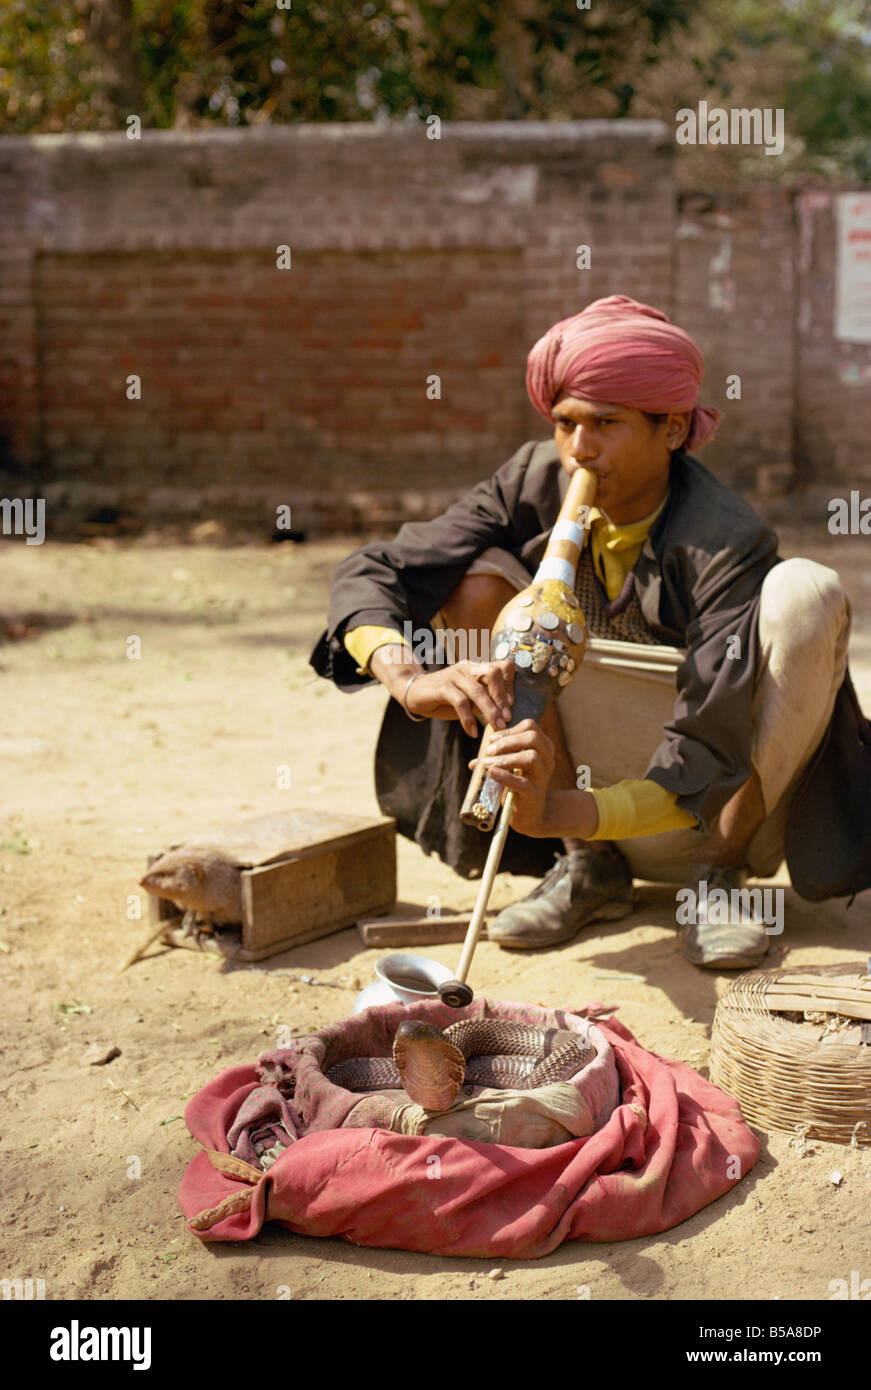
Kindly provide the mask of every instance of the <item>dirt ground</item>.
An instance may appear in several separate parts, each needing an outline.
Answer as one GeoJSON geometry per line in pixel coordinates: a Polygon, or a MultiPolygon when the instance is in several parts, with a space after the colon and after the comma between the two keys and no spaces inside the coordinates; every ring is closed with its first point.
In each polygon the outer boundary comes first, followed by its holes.
{"type": "MultiPolygon", "coordinates": [[[[204,1246],[187,1231],[176,1202],[176,1187],[196,1147],[181,1118],[187,1099],[225,1066],[248,1062],[274,1043],[280,1026],[302,1035],[348,1014],[382,950],[362,950],[354,928],[247,969],[160,945],[122,975],[115,968],[143,926],[125,915],[148,853],[214,822],[307,804],[374,812],[373,745],[387,695],[375,688],[347,697],[314,675],[306,660],[325,618],[330,571],[357,540],[277,545],[207,545],[148,538],[136,541],[0,546],[0,615],[29,615],[37,634],[0,642],[2,806],[0,810],[0,946],[4,1188],[7,1198],[0,1275],[44,1279],[46,1299],[270,1299],[285,1284],[295,1299],[574,1299],[584,1283],[598,1299],[829,1299],[831,1280],[871,1277],[871,1150],[813,1142],[802,1156],[786,1133],[764,1133],[759,1163],[731,1193],[666,1234],[609,1245],[569,1243],[540,1261],[504,1261],[505,1279],[489,1280],[491,1262],[365,1249],[268,1228],[251,1244],[204,1246]],[[89,1065],[87,1051],[94,1043],[121,1048],[108,1066],[89,1065]],[[291,982],[279,970],[306,972],[341,989],[291,982]],[[291,765],[292,790],[276,790],[276,765],[291,765]],[[141,638],[141,658],[126,656],[130,636],[141,638]]],[[[473,983],[478,994],[572,1008],[597,999],[620,1006],[618,1016],[645,1047],[707,1072],[711,1018],[730,977],[691,967],[677,950],[672,889],[642,884],[638,912],[624,921],[590,928],[561,949],[519,956],[485,943],[477,951],[473,983]]],[[[773,941],[771,965],[852,961],[871,952],[871,893],[853,904],[808,905],[788,890],[786,933],[773,941]]],[[[781,551],[810,554],[838,567],[855,603],[853,664],[864,706],[871,709],[871,579],[867,538],[830,540],[828,549],[788,536],[781,551]]],[[[472,906],[476,887],[399,839],[399,897],[422,907],[437,893],[444,911],[472,906]]],[[[503,875],[497,881],[494,906],[524,895],[534,881],[503,875]]],[[[427,953],[453,967],[459,948],[442,944],[427,953]]]]}

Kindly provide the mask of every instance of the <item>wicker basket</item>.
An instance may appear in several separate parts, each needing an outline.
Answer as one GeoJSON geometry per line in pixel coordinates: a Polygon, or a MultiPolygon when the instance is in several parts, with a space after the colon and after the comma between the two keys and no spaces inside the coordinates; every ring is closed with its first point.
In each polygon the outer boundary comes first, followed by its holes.
{"type": "Polygon", "coordinates": [[[863,1024],[871,1019],[871,974],[861,962],[747,974],[735,980],[718,1003],[712,1030],[710,1079],[739,1102],[746,1119],[760,1128],[796,1131],[825,1141],[871,1145],[871,1047],[855,1041],[819,1040],[803,1021],[802,1010],[841,1014],[863,1024]]]}

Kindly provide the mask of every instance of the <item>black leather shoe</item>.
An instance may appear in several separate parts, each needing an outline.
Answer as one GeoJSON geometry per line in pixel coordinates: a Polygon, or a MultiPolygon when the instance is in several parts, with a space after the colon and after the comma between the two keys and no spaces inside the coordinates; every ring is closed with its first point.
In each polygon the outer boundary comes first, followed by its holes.
{"type": "Polygon", "coordinates": [[[556,855],[554,865],[528,897],[504,909],[487,927],[488,939],[504,947],[519,948],[536,948],[552,946],[572,939],[581,927],[596,919],[617,920],[630,914],[634,909],[632,876],[625,858],[615,846],[609,845],[605,850],[595,851],[583,848],[556,855]]]}

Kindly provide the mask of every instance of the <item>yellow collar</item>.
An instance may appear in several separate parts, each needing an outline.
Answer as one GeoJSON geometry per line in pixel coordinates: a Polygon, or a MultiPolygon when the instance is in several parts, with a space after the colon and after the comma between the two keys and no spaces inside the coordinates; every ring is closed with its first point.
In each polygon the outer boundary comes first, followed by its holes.
{"type": "Polygon", "coordinates": [[[609,550],[622,550],[643,542],[656,519],[664,508],[668,499],[668,492],[657,508],[647,516],[632,523],[618,524],[611,521],[608,515],[593,505],[590,509],[590,525],[598,525],[602,545],[609,550]]]}
{"type": "Polygon", "coordinates": [[[591,552],[594,566],[604,584],[609,600],[613,601],[619,596],[628,573],[633,569],[639,557],[650,528],[663,509],[668,497],[667,493],[660,505],[648,516],[634,522],[623,525],[614,524],[604,512],[594,506],[590,508],[591,538],[591,552]]]}

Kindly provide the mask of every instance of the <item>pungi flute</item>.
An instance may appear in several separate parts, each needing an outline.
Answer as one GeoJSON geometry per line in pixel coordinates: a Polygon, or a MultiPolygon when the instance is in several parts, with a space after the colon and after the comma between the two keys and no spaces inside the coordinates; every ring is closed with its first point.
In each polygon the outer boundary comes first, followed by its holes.
{"type": "MultiPolygon", "coordinates": [[[[510,728],[528,717],[539,722],[549,703],[570,683],[582,659],[586,640],[585,622],[575,590],[579,560],[589,531],[589,512],[595,498],[597,477],[581,467],[574,472],[543,557],[531,584],[506,604],[494,623],[490,655],[492,660],[513,659],[515,670],[510,728]]],[[[466,980],[513,814],[514,795],[485,773],[483,763],[493,730],[488,724],[482,737],[476,766],[460,814],[463,822],[489,832],[493,827],[501,804],[500,822],[492,840],[455,978],[438,989],[442,1002],[459,1009],[474,997],[466,980]]]]}

